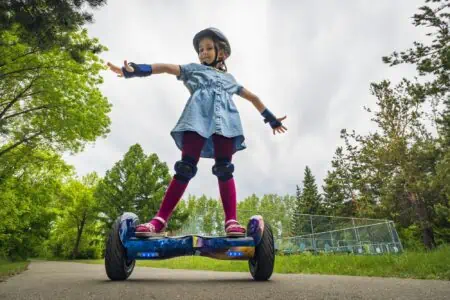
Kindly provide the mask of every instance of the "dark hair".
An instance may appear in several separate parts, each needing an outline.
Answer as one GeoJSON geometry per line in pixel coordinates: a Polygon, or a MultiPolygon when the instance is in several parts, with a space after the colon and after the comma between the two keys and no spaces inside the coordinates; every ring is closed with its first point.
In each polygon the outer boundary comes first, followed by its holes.
{"type": "MultiPolygon", "coordinates": [[[[223,50],[224,51],[226,56],[228,57],[229,55],[229,51],[227,43],[223,41],[216,39],[214,39],[214,42],[217,47],[216,46],[217,51],[223,50]]],[[[227,67],[224,59],[220,64],[221,65],[217,66],[217,63],[215,67],[220,70],[224,72],[227,72],[227,67]]],[[[218,56],[218,53],[217,54],[218,56]]]]}

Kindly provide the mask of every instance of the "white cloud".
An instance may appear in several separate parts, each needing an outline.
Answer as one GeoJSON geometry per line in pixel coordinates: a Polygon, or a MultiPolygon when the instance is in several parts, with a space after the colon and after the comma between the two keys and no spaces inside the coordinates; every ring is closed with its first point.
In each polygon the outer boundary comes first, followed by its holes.
{"type": "MultiPolygon", "coordinates": [[[[101,55],[104,60],[122,65],[124,59],[140,63],[168,63],[181,64],[198,61],[192,45],[192,36],[200,30],[210,26],[219,27],[229,38],[232,48],[232,55],[228,62],[228,69],[245,87],[258,95],[266,106],[278,116],[288,114],[285,124],[288,128],[287,134],[274,136],[257,111],[248,101],[238,97],[234,99],[240,111],[248,148],[233,157],[238,194],[240,200],[254,193],[259,196],[266,193],[295,194],[295,185],[301,183],[305,166],[310,165],[320,187],[336,148],[340,144],[339,133],[343,127],[363,133],[373,127],[362,105],[373,106],[375,100],[369,93],[369,83],[389,77],[394,82],[403,76],[410,77],[414,74],[413,68],[406,66],[391,68],[381,62],[381,56],[410,47],[413,41],[423,39],[423,32],[411,25],[411,17],[424,2],[417,0],[388,1],[261,1],[142,1],[109,1],[108,5],[94,12],[95,23],[87,28],[91,37],[98,37],[101,43],[110,49],[101,55]]],[[[65,156],[66,160],[75,166],[79,175],[94,171],[102,175],[135,143],[141,144],[147,154],[155,153],[168,164],[172,175],[174,163],[180,159],[180,153],[169,133],[178,119],[189,95],[182,83],[169,75],[160,75],[142,79],[125,80],[118,78],[111,72],[105,72],[101,90],[113,105],[111,132],[106,139],[101,139],[76,156],[65,156]]],[[[217,179],[211,173],[213,160],[201,159],[196,177],[191,181],[186,193],[218,198],[217,179]]]]}

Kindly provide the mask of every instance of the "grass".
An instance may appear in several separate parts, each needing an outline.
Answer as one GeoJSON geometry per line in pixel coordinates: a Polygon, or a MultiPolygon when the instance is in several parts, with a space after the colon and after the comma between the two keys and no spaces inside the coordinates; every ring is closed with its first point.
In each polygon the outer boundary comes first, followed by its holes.
{"type": "Polygon", "coordinates": [[[27,269],[28,265],[29,265],[29,261],[12,262],[5,260],[0,260],[0,282],[3,281],[9,277],[18,274],[27,269]]]}
{"type": "MultiPolygon", "coordinates": [[[[425,279],[429,279],[450,280],[450,246],[446,246],[432,252],[407,252],[395,255],[360,256],[356,255],[302,255],[276,256],[274,272],[288,274],[296,273],[311,274],[323,274],[365,276],[390,277],[425,279]]],[[[181,269],[202,270],[248,272],[248,263],[245,261],[236,261],[216,260],[204,257],[180,257],[166,260],[141,260],[137,261],[137,266],[160,268],[181,269]]],[[[103,264],[104,260],[77,260],[77,262],[103,264]]]]}

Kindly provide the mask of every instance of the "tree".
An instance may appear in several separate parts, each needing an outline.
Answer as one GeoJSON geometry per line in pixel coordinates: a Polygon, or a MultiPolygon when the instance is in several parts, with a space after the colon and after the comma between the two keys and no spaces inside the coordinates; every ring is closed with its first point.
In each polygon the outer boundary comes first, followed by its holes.
{"type": "MultiPolygon", "coordinates": [[[[89,51],[96,53],[101,52],[101,47],[91,40],[85,40],[83,41],[71,39],[70,34],[79,31],[81,27],[87,23],[92,23],[93,19],[92,14],[88,13],[83,7],[87,4],[91,8],[97,8],[107,3],[106,0],[61,0],[57,1],[47,0],[5,0],[0,3],[0,37],[4,32],[16,28],[18,40],[11,43],[2,39],[0,46],[14,46],[16,43],[27,44],[31,49],[44,51],[57,47],[60,51],[67,52],[74,59],[79,62],[85,61],[82,52],[89,51]]],[[[0,66],[3,65],[2,57],[0,54],[0,66]]]]}
{"type": "Polygon", "coordinates": [[[291,225],[292,223],[291,234],[294,236],[300,235],[302,233],[303,227],[303,223],[304,223],[302,214],[303,208],[302,197],[302,193],[300,188],[297,184],[296,187],[296,195],[294,209],[292,216],[292,218],[291,225]]]}
{"type": "Polygon", "coordinates": [[[372,94],[377,97],[377,110],[373,111],[373,120],[379,128],[376,132],[364,136],[342,132],[348,145],[350,137],[356,142],[356,146],[350,149],[355,165],[358,165],[358,179],[354,182],[359,193],[357,203],[368,216],[387,217],[399,221],[406,227],[416,223],[422,231],[423,241],[427,248],[431,249],[435,247],[432,220],[433,211],[436,204],[442,202],[443,198],[430,187],[435,177],[436,153],[436,146],[432,137],[427,131],[423,123],[423,109],[420,101],[412,92],[418,87],[405,79],[394,88],[391,87],[390,82],[386,81],[371,85],[372,94]]]}
{"type": "MultiPolygon", "coordinates": [[[[101,207],[102,219],[105,225],[108,232],[116,218],[125,212],[132,212],[137,214],[141,222],[146,222],[156,214],[171,179],[166,163],[161,162],[156,154],[145,155],[140,145],[135,143],[125,154],[124,158],[116,163],[111,169],[106,172],[105,177],[101,180],[95,193],[101,207]]],[[[175,209],[172,219],[183,218],[188,217],[175,209]]],[[[175,225],[180,226],[179,222],[170,221],[168,225],[168,230],[176,230],[175,225]]]]}
{"type": "Polygon", "coordinates": [[[303,183],[303,191],[301,196],[302,208],[302,212],[308,214],[321,214],[322,212],[321,196],[319,194],[317,186],[315,182],[315,178],[312,173],[310,168],[307,165],[305,168],[303,183]]]}
{"type": "MultiPolygon", "coordinates": [[[[98,72],[105,68],[98,57],[94,54],[89,52],[82,53],[86,63],[78,64],[66,53],[54,48],[45,52],[32,49],[27,45],[19,42],[17,28],[13,27],[10,31],[1,32],[1,40],[14,46],[0,46],[0,56],[4,63],[0,65],[0,158],[17,147],[23,145],[33,148],[37,147],[49,149],[57,152],[68,151],[77,152],[81,150],[86,142],[93,141],[99,136],[105,136],[109,131],[110,120],[107,114],[110,110],[110,105],[97,87],[103,81],[98,72]]],[[[72,33],[71,38],[80,42],[88,41],[87,32],[72,33]]]]}
{"type": "MultiPolygon", "coordinates": [[[[286,194],[288,195],[282,196],[276,196],[280,198],[279,208],[276,210],[279,211],[281,225],[281,229],[280,236],[284,237],[288,237],[292,235],[293,229],[292,230],[293,224],[293,217],[295,213],[296,209],[297,196],[286,194]]],[[[297,195],[300,191],[298,185],[297,187],[297,195]]]]}
{"type": "Polygon", "coordinates": [[[313,230],[311,222],[313,222],[311,215],[317,214],[321,214],[323,210],[321,202],[321,197],[318,191],[314,176],[313,175],[310,168],[306,165],[305,169],[303,183],[303,192],[297,185],[297,193],[295,207],[292,218],[292,234],[296,236],[307,233],[308,234],[313,232],[313,230]]]}
{"type": "Polygon", "coordinates": [[[342,147],[337,147],[334,158],[332,161],[332,166],[333,170],[327,172],[327,176],[324,180],[325,184],[323,187],[324,193],[324,210],[326,215],[341,216],[355,216],[355,195],[352,183],[353,176],[351,162],[345,155],[342,147]]]}
{"type": "MultiPolygon", "coordinates": [[[[434,121],[440,126],[437,127],[439,136],[436,142],[436,163],[437,177],[432,185],[438,190],[444,191],[449,189],[450,183],[450,165],[448,162],[450,159],[450,99],[449,95],[450,83],[449,69],[450,69],[450,42],[449,29],[450,15],[449,11],[450,5],[447,0],[426,0],[427,5],[420,7],[419,12],[413,16],[413,23],[416,27],[421,26],[431,29],[427,34],[431,38],[431,42],[427,44],[418,42],[414,42],[414,47],[404,51],[392,53],[389,57],[383,57],[383,61],[393,66],[405,63],[415,65],[419,76],[423,79],[424,83],[420,85],[414,91],[414,96],[418,98],[422,101],[428,101],[433,108],[439,108],[441,103],[443,104],[443,109],[437,113],[434,121]]],[[[448,203],[440,205],[440,212],[446,211],[450,215],[450,207],[448,203]]],[[[444,222],[437,228],[445,228],[449,229],[449,224],[444,222]]],[[[450,199],[445,192],[441,195],[450,199]]],[[[447,234],[447,241],[450,237],[447,234]]]]}
{"type": "MultiPolygon", "coordinates": [[[[378,127],[377,132],[364,135],[342,131],[341,136],[346,142],[345,157],[351,171],[351,183],[356,206],[356,214],[360,216],[395,219],[409,236],[416,236],[411,231],[420,230],[424,246],[429,249],[436,247],[435,232],[439,232],[439,239],[445,241],[449,239],[448,230],[440,230],[450,226],[445,216],[449,211],[447,192],[450,180],[446,174],[450,173],[448,161],[449,153],[449,96],[449,36],[448,25],[450,17],[448,10],[450,6],[447,0],[425,0],[428,4],[419,8],[419,12],[413,16],[414,26],[426,26],[432,30],[427,35],[431,37],[431,43],[414,42],[414,47],[406,51],[394,52],[389,57],[383,57],[383,61],[391,66],[406,63],[416,65],[419,77],[412,82],[405,78],[393,88],[388,80],[371,84],[371,92],[377,99],[377,106],[375,111],[365,108],[369,113],[373,113],[373,120],[378,127]],[[437,127],[437,137],[428,130],[427,122],[437,127]],[[429,105],[432,109],[433,115],[427,115],[425,107],[429,105]],[[445,109],[441,112],[442,104],[445,109]]],[[[344,185],[338,184],[337,175],[334,171],[329,174],[327,187],[330,194],[341,198],[344,185]]]]}
{"type": "Polygon", "coordinates": [[[389,56],[383,57],[383,61],[391,66],[407,63],[415,65],[419,76],[426,78],[424,84],[418,85],[414,92],[414,96],[421,101],[428,99],[444,103],[445,107],[438,120],[441,125],[440,132],[444,139],[448,143],[450,143],[450,99],[448,95],[450,87],[450,78],[449,74],[450,66],[450,42],[449,29],[450,15],[449,11],[450,5],[447,0],[425,0],[425,3],[433,3],[433,6],[425,5],[419,8],[420,12],[413,15],[413,25],[418,26],[423,26],[431,29],[432,31],[427,33],[432,39],[430,44],[426,45],[420,42],[414,42],[414,47],[399,53],[395,51],[389,56]]]}
{"type": "MultiPolygon", "coordinates": [[[[0,213],[0,256],[12,259],[25,259],[38,253],[42,243],[48,238],[51,229],[51,225],[58,213],[55,208],[64,180],[73,174],[72,168],[65,163],[59,155],[46,151],[40,150],[29,153],[21,161],[15,162],[15,176],[5,176],[0,187],[0,202],[2,206],[0,213]]],[[[0,164],[0,169],[7,166],[0,164]]],[[[13,152],[20,150],[16,148],[13,152]]]]}
{"type": "MultiPolygon", "coordinates": [[[[295,204],[295,201],[292,196],[287,195],[283,197],[275,194],[266,194],[261,197],[260,203],[260,210],[265,222],[269,223],[271,225],[273,233],[275,237],[288,236],[291,234],[290,226],[294,209],[291,205],[295,204]]],[[[244,221],[248,223],[248,219],[244,221]]]]}
{"type": "MultiPolygon", "coordinates": [[[[69,240],[71,245],[73,245],[71,253],[71,258],[78,258],[81,239],[87,227],[96,222],[99,208],[94,196],[94,191],[99,179],[96,173],[92,173],[83,177],[81,181],[73,179],[66,183],[63,189],[59,205],[62,212],[60,222],[65,225],[61,227],[67,228],[71,238],[69,240]],[[71,229],[75,229],[75,240],[73,238],[71,229]]],[[[62,232],[61,234],[67,234],[67,232],[62,232]]]]}
{"type": "MultiPolygon", "coordinates": [[[[431,186],[441,190],[447,190],[450,183],[449,177],[443,174],[450,174],[450,167],[447,163],[450,157],[450,99],[449,95],[450,83],[449,68],[450,70],[450,44],[449,27],[450,15],[449,11],[450,5],[447,0],[425,0],[427,4],[419,8],[419,13],[414,14],[413,19],[413,23],[416,27],[421,26],[431,29],[427,34],[431,38],[431,42],[426,44],[419,42],[414,42],[414,47],[400,53],[394,52],[388,57],[383,57],[383,61],[393,66],[406,63],[415,65],[419,76],[425,81],[410,92],[421,101],[429,101],[432,107],[438,108],[442,102],[444,110],[437,113],[435,120],[438,125],[438,137],[435,148],[437,177],[431,186]]],[[[440,211],[446,210],[450,214],[450,209],[448,202],[441,207],[440,211]]],[[[410,199],[414,199],[413,194],[410,199]]]]}

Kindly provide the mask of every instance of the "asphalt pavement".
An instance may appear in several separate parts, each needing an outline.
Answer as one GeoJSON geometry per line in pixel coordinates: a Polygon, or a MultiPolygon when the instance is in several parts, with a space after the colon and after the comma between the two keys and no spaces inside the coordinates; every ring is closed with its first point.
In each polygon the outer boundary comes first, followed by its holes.
{"type": "Polygon", "coordinates": [[[165,300],[174,299],[228,299],[250,300],[261,299],[382,299],[450,299],[450,281],[347,276],[312,275],[302,274],[274,274],[268,282],[255,282],[249,273],[178,270],[143,267],[137,267],[126,281],[116,282],[110,281],[107,276],[103,265],[86,264],[67,262],[32,261],[28,270],[5,281],[0,283],[0,299],[141,299],[161,299],[165,300]]]}

